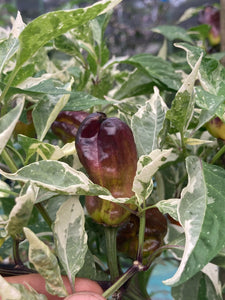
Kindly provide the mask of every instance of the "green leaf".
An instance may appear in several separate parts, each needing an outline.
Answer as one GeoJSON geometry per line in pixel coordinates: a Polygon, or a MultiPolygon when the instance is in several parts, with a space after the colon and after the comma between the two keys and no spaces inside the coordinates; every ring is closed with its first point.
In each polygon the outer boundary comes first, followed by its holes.
{"type": "Polygon", "coordinates": [[[7,173],[0,169],[0,173],[5,177],[13,180],[17,180],[25,183],[29,181],[33,183],[50,191],[64,193],[62,194],[75,195],[75,194],[82,195],[110,195],[110,192],[106,189],[96,184],[94,184],[89,180],[85,174],[81,172],[74,169],[67,164],[59,161],[45,160],[47,161],[41,161],[36,163],[32,163],[20,169],[14,174],[7,173]]]}
{"type": "Polygon", "coordinates": [[[165,164],[165,163],[171,154],[172,149],[168,150],[161,150],[157,149],[153,151],[148,155],[143,155],[139,158],[137,166],[137,169],[133,184],[133,188],[132,189],[135,193],[138,200],[140,206],[143,202],[143,201],[147,199],[151,193],[153,189],[153,186],[152,177],[157,171],[161,165],[165,164]]]}
{"type": "Polygon", "coordinates": [[[150,100],[146,101],[145,105],[139,108],[139,110],[132,117],[131,122],[131,126],[134,136],[139,156],[147,154],[158,148],[158,137],[159,133],[163,127],[163,125],[167,109],[167,107],[161,96],[160,96],[158,88],[154,87],[154,93],[150,100]]]}
{"type": "Polygon", "coordinates": [[[17,105],[0,119],[0,141],[1,139],[0,148],[0,153],[1,153],[11,136],[18,120],[22,112],[24,104],[24,98],[22,98],[17,101],[17,105]]]}
{"type": "Polygon", "coordinates": [[[120,100],[126,98],[138,95],[149,94],[153,92],[153,85],[160,86],[160,84],[149,77],[149,75],[143,70],[139,69],[135,69],[134,71],[130,73],[128,78],[124,82],[119,89],[118,89],[113,97],[116,99],[120,100]]]}
{"type": "MultiPolygon", "coordinates": [[[[92,280],[98,280],[98,275],[95,264],[95,258],[92,254],[90,250],[87,250],[84,261],[84,265],[82,267],[79,271],[77,275],[77,277],[88,278],[92,280]]],[[[106,273],[105,275],[107,276],[106,273]]]]}
{"type": "MultiPolygon", "coordinates": [[[[52,79],[46,79],[47,75],[43,75],[43,76],[36,78],[32,77],[27,79],[27,80],[22,84],[26,86],[23,88],[14,87],[10,87],[7,93],[6,98],[10,98],[12,96],[16,94],[22,94],[38,98],[43,98],[43,95],[59,95],[70,94],[70,92],[69,91],[64,89],[65,87],[57,81],[52,79]]],[[[0,88],[3,90],[6,86],[4,83],[0,82],[0,88]]],[[[19,72],[19,73],[23,71],[22,67],[19,72]]]]}
{"type": "Polygon", "coordinates": [[[50,294],[59,296],[60,297],[66,297],[68,294],[64,285],[61,275],[60,270],[57,259],[51,251],[30,229],[25,227],[24,230],[25,235],[29,242],[29,260],[34,266],[41,276],[45,279],[46,283],[46,289],[50,294]]]}
{"type": "MultiPolygon", "coordinates": [[[[38,103],[33,110],[32,115],[35,128],[37,134],[37,138],[41,141],[43,140],[48,131],[51,126],[51,125],[65,105],[69,99],[70,95],[66,94],[65,95],[61,95],[55,96],[48,95],[48,98],[38,102],[38,103]]],[[[70,92],[73,81],[72,81],[67,85],[66,89],[70,92]]]]}
{"type": "Polygon", "coordinates": [[[70,98],[63,110],[72,110],[76,111],[81,110],[87,110],[95,106],[108,104],[109,103],[105,100],[97,98],[85,92],[71,92],[70,98]]]}
{"type": "Polygon", "coordinates": [[[198,273],[193,277],[186,282],[176,287],[172,287],[172,295],[174,300],[190,300],[188,299],[197,300],[209,299],[212,300],[222,300],[222,297],[221,290],[218,291],[218,287],[220,287],[220,284],[218,276],[218,270],[215,266],[210,266],[212,270],[212,268],[217,269],[213,272],[217,274],[213,274],[215,278],[210,278],[207,273],[201,272],[198,273]],[[217,281],[215,282],[212,281],[217,281]]]}
{"type": "Polygon", "coordinates": [[[126,63],[131,64],[138,68],[142,70],[153,80],[157,82],[162,85],[166,86],[169,90],[173,90],[177,91],[179,88],[181,84],[181,79],[180,75],[175,72],[175,70],[169,62],[162,59],[162,58],[148,54],[139,54],[123,61],[123,63],[126,63]]]}
{"type": "Polygon", "coordinates": [[[178,207],[178,214],[180,223],[184,229],[186,242],[183,256],[179,268],[173,277],[163,282],[168,285],[176,286],[188,280],[203,268],[209,261],[213,259],[224,245],[225,241],[224,223],[225,221],[225,208],[224,204],[225,198],[224,192],[225,176],[225,172],[222,168],[202,162],[199,158],[193,156],[189,156],[186,161],[188,176],[188,184],[183,190],[181,196],[181,201],[178,207]]]}
{"type": "Polygon", "coordinates": [[[54,229],[55,243],[59,259],[73,287],[74,285],[75,276],[81,268],[83,266],[85,257],[87,250],[87,235],[85,231],[84,224],[85,224],[84,211],[79,201],[79,196],[73,196],[63,203],[56,215],[56,219],[54,223],[54,229]]]}
{"type": "Polygon", "coordinates": [[[172,25],[162,25],[160,26],[155,27],[152,29],[150,29],[154,32],[160,33],[161,34],[169,40],[171,41],[178,40],[179,40],[192,43],[193,42],[191,38],[185,29],[181,27],[172,25]]]}
{"type": "Polygon", "coordinates": [[[183,134],[187,129],[194,111],[194,103],[193,90],[195,81],[197,77],[202,58],[202,55],[201,55],[195,66],[192,71],[187,77],[181,87],[178,91],[176,95],[174,100],[173,100],[171,109],[167,111],[167,115],[166,116],[170,121],[173,126],[180,132],[183,134]]]}
{"type": "Polygon", "coordinates": [[[11,211],[9,215],[9,217],[6,228],[7,232],[10,236],[15,237],[20,234],[23,230],[23,227],[27,226],[29,219],[30,219],[34,204],[37,196],[38,190],[38,188],[28,182],[23,187],[21,191],[20,196],[15,199],[16,204],[15,205],[11,211]]]}
{"type": "Polygon", "coordinates": [[[100,14],[104,13],[110,10],[122,0],[103,0],[97,2],[93,5],[88,7],[65,11],[55,11],[47,13],[42,15],[30,22],[22,32],[19,37],[20,42],[20,46],[17,58],[17,62],[16,69],[23,65],[37,50],[43,46],[49,41],[60,35],[64,34],[71,29],[78,27],[86,23],[100,14]]]}

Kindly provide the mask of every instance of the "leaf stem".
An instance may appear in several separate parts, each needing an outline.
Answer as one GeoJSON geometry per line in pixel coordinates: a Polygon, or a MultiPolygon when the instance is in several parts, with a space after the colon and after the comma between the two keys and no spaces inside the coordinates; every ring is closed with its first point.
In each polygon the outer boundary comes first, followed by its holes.
{"type": "Polygon", "coordinates": [[[16,165],[5,148],[2,152],[1,155],[6,164],[9,168],[12,173],[17,172],[17,167],[16,165]]]}
{"type": "Polygon", "coordinates": [[[212,159],[211,164],[214,164],[225,152],[225,144],[214,156],[212,159]]]}
{"type": "Polygon", "coordinates": [[[118,261],[117,256],[116,238],[117,232],[117,227],[104,227],[106,245],[107,257],[107,261],[110,273],[112,283],[113,282],[119,277],[118,261]]]}
{"type": "Polygon", "coordinates": [[[5,99],[5,97],[10,87],[10,86],[14,79],[16,75],[19,70],[18,68],[15,68],[7,82],[7,83],[0,97],[0,103],[3,102],[3,106],[1,112],[2,116],[3,115],[7,112],[7,99],[5,99]]]}
{"type": "Polygon", "coordinates": [[[35,205],[42,216],[43,218],[51,229],[52,223],[52,221],[48,213],[42,203],[38,202],[40,203],[36,203],[35,205]]]}
{"type": "Polygon", "coordinates": [[[139,233],[138,237],[139,241],[138,240],[138,245],[137,260],[140,262],[142,262],[143,250],[144,241],[145,229],[145,225],[146,221],[145,216],[146,215],[145,212],[146,212],[144,208],[141,213],[139,217],[140,222],[139,227],[139,233]]]}

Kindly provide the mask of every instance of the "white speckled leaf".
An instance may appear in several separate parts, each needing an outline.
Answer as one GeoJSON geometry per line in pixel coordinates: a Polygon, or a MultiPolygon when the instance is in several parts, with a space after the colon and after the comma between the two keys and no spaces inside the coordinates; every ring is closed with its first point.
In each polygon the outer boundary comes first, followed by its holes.
{"type": "Polygon", "coordinates": [[[173,277],[163,282],[168,285],[176,286],[184,282],[189,279],[202,269],[209,261],[213,259],[224,245],[225,243],[225,233],[224,229],[225,219],[225,196],[224,192],[225,178],[225,170],[217,166],[211,165],[201,161],[198,157],[191,156],[187,158],[186,162],[188,175],[189,177],[188,184],[183,190],[181,196],[181,200],[178,206],[178,214],[179,222],[181,223],[185,233],[185,246],[183,256],[179,268],[173,277]]]}
{"type": "Polygon", "coordinates": [[[110,192],[106,189],[98,185],[91,182],[85,174],[81,172],[74,169],[67,164],[62,162],[50,160],[42,161],[36,163],[32,163],[20,169],[14,174],[4,172],[0,168],[0,174],[9,179],[16,180],[23,182],[28,182],[28,181],[46,189],[54,192],[58,192],[70,195],[76,195],[74,194],[84,195],[110,195],[110,192]]]}
{"type": "Polygon", "coordinates": [[[67,297],[67,292],[62,279],[60,270],[57,259],[51,251],[48,246],[43,243],[30,229],[25,227],[24,230],[25,235],[29,242],[29,261],[33,264],[35,268],[41,276],[45,279],[46,285],[46,290],[53,295],[57,295],[60,297],[67,297]]]}
{"type": "Polygon", "coordinates": [[[147,101],[144,106],[141,106],[137,112],[133,116],[131,122],[131,126],[134,136],[139,156],[142,155],[147,154],[154,150],[158,148],[158,137],[159,133],[163,127],[163,123],[166,115],[167,107],[164,101],[160,95],[157,87],[154,87],[154,93],[150,100],[147,101]]]}
{"type": "Polygon", "coordinates": [[[85,222],[84,213],[83,209],[79,201],[79,196],[75,196],[70,198],[65,202],[61,206],[56,215],[56,219],[54,225],[54,230],[55,242],[58,256],[61,263],[66,272],[69,279],[71,283],[74,283],[75,276],[81,268],[83,266],[85,257],[87,250],[87,235],[84,226],[85,222]]]}
{"type": "Polygon", "coordinates": [[[0,155],[4,148],[11,136],[11,135],[22,112],[24,103],[24,98],[17,100],[17,105],[0,119],[0,155]]]}
{"type": "Polygon", "coordinates": [[[12,29],[8,38],[0,43],[0,71],[1,73],[3,69],[6,62],[15,54],[18,49],[19,45],[18,37],[21,32],[25,27],[25,25],[22,20],[20,13],[18,11],[17,16],[13,23],[12,29]]]}
{"type": "Polygon", "coordinates": [[[202,58],[202,54],[201,54],[192,71],[187,77],[184,81],[184,82],[176,94],[176,95],[172,103],[171,109],[167,111],[167,115],[166,116],[170,121],[173,126],[180,132],[182,133],[187,129],[192,117],[194,110],[194,106],[195,100],[194,102],[193,92],[194,84],[196,80],[198,77],[198,73],[202,58]]]}
{"type": "Polygon", "coordinates": [[[171,154],[172,149],[166,150],[161,150],[157,149],[153,151],[148,155],[143,155],[139,158],[137,166],[137,169],[133,184],[133,188],[132,189],[135,193],[139,203],[140,205],[151,193],[153,188],[152,177],[157,171],[161,165],[163,165],[167,160],[171,154]]]}
{"type": "Polygon", "coordinates": [[[30,22],[19,36],[20,46],[17,58],[17,64],[16,68],[18,68],[24,64],[35,52],[49,41],[58,36],[65,33],[71,29],[78,27],[96,17],[100,14],[104,13],[111,9],[118,4],[122,0],[103,0],[97,2],[93,5],[88,7],[65,11],[64,10],[51,12],[42,15],[30,22]]]}

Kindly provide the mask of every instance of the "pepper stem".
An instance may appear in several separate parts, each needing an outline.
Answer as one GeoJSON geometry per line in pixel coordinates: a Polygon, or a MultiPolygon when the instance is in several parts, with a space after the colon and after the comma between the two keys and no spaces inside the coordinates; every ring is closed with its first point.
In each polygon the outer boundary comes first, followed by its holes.
{"type": "Polygon", "coordinates": [[[139,219],[140,221],[139,228],[139,232],[138,239],[139,239],[138,246],[137,259],[141,264],[142,262],[143,251],[144,243],[145,227],[146,220],[145,219],[145,210],[143,210],[140,215],[139,219]]]}
{"type": "Polygon", "coordinates": [[[140,262],[136,261],[134,261],[132,266],[115,282],[112,286],[105,291],[102,295],[105,298],[107,298],[111,296],[121,287],[136,273],[143,270],[143,266],[140,262]]]}
{"type": "Polygon", "coordinates": [[[107,261],[110,273],[112,283],[113,282],[119,277],[118,261],[117,256],[116,238],[117,234],[117,227],[105,227],[105,237],[106,245],[107,257],[107,261]]]}

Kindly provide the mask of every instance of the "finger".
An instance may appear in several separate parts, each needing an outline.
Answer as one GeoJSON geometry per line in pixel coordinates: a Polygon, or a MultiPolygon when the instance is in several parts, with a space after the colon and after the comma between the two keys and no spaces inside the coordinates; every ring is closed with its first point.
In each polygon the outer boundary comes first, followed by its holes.
{"type": "MultiPolygon", "coordinates": [[[[24,284],[25,286],[29,285],[37,291],[38,293],[46,295],[48,298],[48,300],[58,300],[63,299],[56,296],[51,295],[46,291],[45,286],[45,280],[38,274],[30,274],[28,275],[22,275],[18,276],[6,277],[4,278],[10,283],[15,283],[24,284]]],[[[83,278],[76,278],[75,283],[75,290],[78,292],[84,291],[89,292],[93,292],[101,295],[103,292],[100,286],[95,282],[91,280],[83,278]]],[[[68,292],[68,295],[72,293],[70,285],[67,277],[66,276],[62,276],[65,286],[68,292]]]]}
{"type": "Polygon", "coordinates": [[[106,299],[101,296],[101,295],[94,293],[88,292],[90,293],[85,292],[81,292],[76,294],[70,295],[70,296],[65,298],[65,300],[104,300],[106,299]]]}

